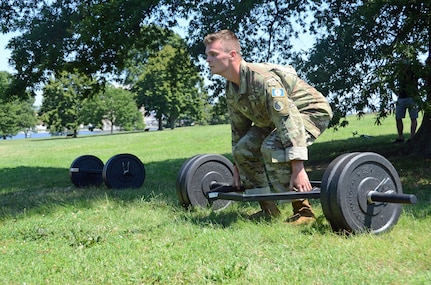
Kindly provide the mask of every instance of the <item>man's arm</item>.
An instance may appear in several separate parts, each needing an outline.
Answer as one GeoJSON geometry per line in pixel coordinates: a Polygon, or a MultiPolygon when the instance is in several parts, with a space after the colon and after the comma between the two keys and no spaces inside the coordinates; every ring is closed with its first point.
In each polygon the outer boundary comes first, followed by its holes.
{"type": "MultiPolygon", "coordinates": [[[[272,80],[267,89],[269,101],[269,105],[271,117],[277,129],[278,134],[285,150],[285,161],[290,162],[291,164],[291,176],[289,188],[292,190],[303,192],[313,190],[307,174],[305,170],[303,161],[308,160],[308,155],[306,131],[301,114],[294,102],[289,96],[288,90],[285,89],[284,86],[277,81],[272,80]]],[[[293,89],[295,82],[292,82],[291,90],[293,89]]]]}

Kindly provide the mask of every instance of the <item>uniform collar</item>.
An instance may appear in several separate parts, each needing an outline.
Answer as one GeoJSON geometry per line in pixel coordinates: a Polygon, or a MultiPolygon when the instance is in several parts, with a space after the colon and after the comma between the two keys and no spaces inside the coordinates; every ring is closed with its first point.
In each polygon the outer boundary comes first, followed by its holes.
{"type": "MultiPolygon", "coordinates": [[[[247,65],[248,63],[244,60],[243,59],[240,63],[239,74],[240,72],[240,85],[238,90],[238,86],[234,83],[230,81],[227,81],[227,90],[233,90],[228,92],[235,92],[232,94],[235,94],[242,95],[247,93],[247,84],[248,70],[247,65]]],[[[235,98],[238,100],[239,98],[240,97],[235,98]]]]}

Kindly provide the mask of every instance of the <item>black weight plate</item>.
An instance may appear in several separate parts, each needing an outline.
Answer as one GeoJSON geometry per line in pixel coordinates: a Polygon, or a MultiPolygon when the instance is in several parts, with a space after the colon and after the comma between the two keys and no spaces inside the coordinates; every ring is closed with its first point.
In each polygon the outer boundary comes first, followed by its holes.
{"type": "Polygon", "coordinates": [[[333,231],[342,231],[353,232],[352,228],[346,222],[345,218],[345,214],[340,208],[339,195],[340,191],[345,191],[345,189],[339,189],[339,181],[345,179],[351,179],[348,177],[346,177],[342,174],[347,164],[351,161],[354,156],[361,154],[362,153],[355,153],[352,155],[347,157],[348,159],[341,160],[338,166],[334,173],[333,177],[329,186],[329,193],[328,198],[329,196],[332,212],[332,216],[333,220],[337,222],[337,226],[333,231]]]}
{"type": "Polygon", "coordinates": [[[339,175],[335,195],[337,199],[336,208],[332,208],[334,212],[340,213],[340,216],[343,220],[344,229],[349,232],[358,233],[362,232],[381,233],[389,230],[396,224],[401,213],[402,208],[402,204],[386,203],[381,202],[375,203],[367,203],[367,196],[368,192],[373,190],[381,192],[392,191],[397,194],[402,194],[402,186],[397,172],[391,163],[385,158],[379,154],[367,152],[357,154],[350,159],[342,168],[339,175]]]}
{"type": "Polygon", "coordinates": [[[191,203],[190,200],[188,196],[186,184],[187,182],[187,175],[189,168],[193,163],[193,161],[203,155],[196,155],[188,160],[188,162],[183,169],[182,172],[183,173],[182,178],[180,182],[181,188],[182,191],[180,193],[182,196],[184,202],[183,206],[186,207],[187,207],[192,204],[191,203]]]}
{"type": "Polygon", "coordinates": [[[84,155],[75,159],[72,163],[69,170],[70,178],[73,184],[78,187],[99,186],[103,182],[102,173],[103,168],[104,164],[98,157],[91,155],[84,155]]]}
{"type": "Polygon", "coordinates": [[[214,210],[220,210],[225,208],[230,205],[232,201],[222,200],[215,200],[210,204],[205,194],[210,190],[210,186],[212,182],[229,183],[233,183],[233,165],[226,157],[216,154],[207,154],[203,155],[199,155],[190,162],[185,172],[184,187],[186,191],[187,197],[190,202],[190,205],[205,208],[209,206],[214,210]]]}
{"type": "Polygon", "coordinates": [[[337,228],[333,227],[334,231],[344,231],[351,232],[350,227],[345,222],[344,218],[343,213],[340,209],[338,199],[339,191],[343,191],[343,189],[338,190],[340,177],[344,179],[341,175],[346,164],[351,161],[352,157],[361,153],[354,153],[341,161],[340,161],[337,168],[334,172],[331,182],[329,186],[328,197],[330,201],[332,213],[332,218],[337,224],[337,228]]]}
{"type": "Polygon", "coordinates": [[[339,178],[342,177],[341,174],[346,164],[350,162],[355,156],[361,153],[352,153],[352,155],[348,156],[340,162],[337,168],[334,172],[333,178],[329,187],[329,196],[332,212],[332,217],[337,223],[337,228],[334,228],[334,231],[351,231],[349,225],[345,223],[345,220],[343,214],[339,209],[338,194],[339,190],[338,189],[339,178]]]}
{"type": "Polygon", "coordinates": [[[194,159],[195,159],[201,155],[195,155],[184,162],[178,172],[176,180],[176,190],[179,201],[184,207],[188,207],[190,204],[190,200],[188,199],[187,192],[185,185],[185,181],[187,176],[188,167],[190,166],[194,159]]]}
{"type": "Polygon", "coordinates": [[[358,153],[347,153],[338,156],[329,164],[324,173],[322,178],[321,185],[321,193],[320,200],[323,212],[326,218],[335,232],[341,229],[342,221],[334,215],[333,207],[334,202],[332,198],[332,193],[335,192],[330,190],[337,186],[337,178],[336,174],[343,162],[347,161],[351,157],[358,153]]]}
{"type": "Polygon", "coordinates": [[[119,154],[110,158],[105,165],[103,169],[102,175],[106,185],[109,188],[117,189],[134,188],[140,188],[143,184],[145,180],[145,169],[144,165],[139,158],[131,154],[119,154]]]}

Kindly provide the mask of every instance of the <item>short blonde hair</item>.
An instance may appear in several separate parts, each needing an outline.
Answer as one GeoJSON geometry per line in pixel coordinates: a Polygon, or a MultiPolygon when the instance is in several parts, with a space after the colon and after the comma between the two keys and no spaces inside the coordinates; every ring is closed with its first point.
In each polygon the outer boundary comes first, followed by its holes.
{"type": "Polygon", "coordinates": [[[234,50],[235,51],[239,54],[241,54],[241,47],[238,39],[236,35],[232,31],[228,30],[220,30],[220,31],[213,33],[209,34],[204,38],[203,43],[206,45],[210,44],[213,42],[218,41],[222,41],[224,45],[225,51],[229,52],[230,51],[234,50]]]}

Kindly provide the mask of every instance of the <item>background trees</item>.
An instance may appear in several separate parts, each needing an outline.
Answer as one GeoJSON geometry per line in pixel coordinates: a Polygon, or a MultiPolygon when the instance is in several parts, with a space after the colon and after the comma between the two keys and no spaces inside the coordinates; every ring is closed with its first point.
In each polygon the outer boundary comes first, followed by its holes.
{"type": "Polygon", "coordinates": [[[40,111],[40,116],[44,123],[45,123],[51,134],[67,132],[72,132],[74,137],[77,137],[77,132],[81,123],[81,112],[86,95],[90,92],[91,80],[87,77],[74,73],[70,73],[63,71],[58,78],[52,77],[49,82],[43,89],[44,99],[40,111]]]}
{"type": "Polygon", "coordinates": [[[126,131],[138,130],[142,130],[146,127],[143,121],[143,114],[138,110],[136,102],[136,94],[122,88],[116,88],[112,86],[108,86],[104,91],[90,98],[83,99],[84,100],[81,112],[81,123],[103,129],[104,123],[108,123],[112,134],[114,130],[114,126],[126,131]]]}
{"type": "MultiPolygon", "coordinates": [[[[38,122],[36,112],[33,106],[34,102],[34,98],[30,98],[26,100],[19,100],[17,99],[13,102],[6,103],[17,107],[16,112],[16,123],[18,127],[18,131],[22,131],[27,139],[29,133],[35,131],[35,126],[38,122]]],[[[13,135],[17,135],[14,132],[13,135]]]]}
{"type": "Polygon", "coordinates": [[[150,56],[147,63],[142,66],[142,69],[132,84],[132,90],[138,94],[137,98],[137,102],[139,106],[143,105],[148,112],[154,113],[159,122],[159,130],[162,130],[162,119],[166,118],[171,129],[175,128],[175,123],[180,116],[185,120],[200,120],[207,97],[197,68],[193,63],[184,43],[178,35],[173,35],[168,44],[164,45],[161,50],[150,56]]]}
{"type": "Polygon", "coordinates": [[[6,102],[0,105],[0,135],[1,135],[3,139],[5,139],[12,136],[17,134],[19,130],[19,126],[17,125],[17,121],[18,105],[10,102],[6,102]]]}
{"type": "Polygon", "coordinates": [[[131,92],[120,88],[116,88],[109,86],[95,94],[89,97],[88,93],[93,91],[91,90],[92,82],[87,76],[63,72],[60,78],[52,78],[48,84],[44,87],[44,99],[40,110],[41,118],[53,134],[67,132],[72,132],[74,137],[77,137],[77,132],[81,125],[93,125],[97,127],[103,128],[103,123],[109,123],[111,128],[111,134],[115,125],[123,130],[129,130],[144,129],[143,118],[137,107],[134,96],[131,92]]]}
{"type": "Polygon", "coordinates": [[[35,110],[32,107],[34,99],[29,97],[25,100],[19,100],[16,98],[9,98],[7,91],[10,87],[12,80],[12,76],[6,72],[0,72],[0,135],[3,139],[14,136],[20,131],[22,131],[26,134],[33,129],[37,122],[35,110]]]}

